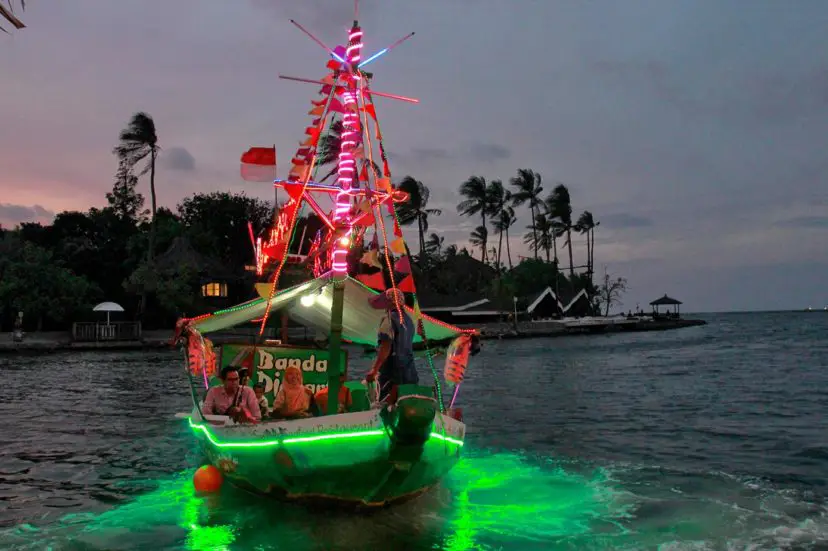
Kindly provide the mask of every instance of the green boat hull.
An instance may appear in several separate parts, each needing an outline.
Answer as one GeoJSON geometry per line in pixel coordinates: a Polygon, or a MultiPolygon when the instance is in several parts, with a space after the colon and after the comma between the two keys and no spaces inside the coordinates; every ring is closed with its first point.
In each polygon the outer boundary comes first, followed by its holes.
{"type": "Polygon", "coordinates": [[[414,410],[401,403],[395,414],[374,410],[289,421],[267,422],[255,425],[220,424],[223,419],[211,416],[202,417],[194,410],[190,423],[210,463],[220,469],[227,481],[240,488],[289,500],[334,502],[362,507],[380,507],[415,497],[438,483],[458,461],[465,436],[465,424],[438,413],[419,437],[401,429],[400,412],[414,410]]]}

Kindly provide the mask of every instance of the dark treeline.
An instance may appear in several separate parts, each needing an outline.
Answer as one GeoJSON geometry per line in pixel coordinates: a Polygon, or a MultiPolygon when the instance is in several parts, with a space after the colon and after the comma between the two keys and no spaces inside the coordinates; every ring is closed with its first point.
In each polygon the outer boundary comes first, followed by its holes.
{"type": "MultiPolygon", "coordinates": [[[[66,329],[72,321],[100,319],[90,309],[100,301],[114,301],[125,307],[127,319],[140,319],[146,327],[170,327],[180,315],[195,315],[252,298],[255,275],[246,268],[254,262],[248,222],[257,236],[272,224],[274,203],[243,195],[219,192],[191,195],[173,210],[156,205],[156,163],[160,149],[154,121],[145,113],[136,113],[124,129],[113,151],[119,163],[106,206],[82,212],[60,212],[51,224],[25,223],[13,229],[0,229],[0,327],[9,329],[17,312],[23,311],[26,330],[66,329]],[[144,195],[137,190],[141,178],[151,194],[148,209],[144,195]],[[222,289],[205,288],[219,281],[222,289]]],[[[412,196],[398,211],[401,224],[416,227],[418,240],[413,269],[419,291],[439,295],[484,294],[508,308],[514,297],[526,297],[549,286],[569,295],[584,288],[597,303],[603,293],[593,285],[593,258],[595,221],[588,210],[573,221],[569,190],[559,184],[545,197],[540,175],[530,170],[520,170],[507,186],[475,175],[461,185],[458,213],[481,220],[469,239],[473,250],[445,243],[444,238],[429,230],[430,219],[443,213],[428,206],[429,189],[409,175],[397,184],[412,196]],[[523,237],[533,255],[517,262],[509,243],[522,208],[531,220],[523,237]],[[572,266],[572,233],[587,235],[587,267],[572,266]],[[569,262],[565,270],[559,270],[559,249],[566,249],[569,262]]],[[[322,224],[314,215],[301,217],[290,252],[307,252],[322,224]]],[[[334,150],[337,136],[324,136],[334,150]]]]}

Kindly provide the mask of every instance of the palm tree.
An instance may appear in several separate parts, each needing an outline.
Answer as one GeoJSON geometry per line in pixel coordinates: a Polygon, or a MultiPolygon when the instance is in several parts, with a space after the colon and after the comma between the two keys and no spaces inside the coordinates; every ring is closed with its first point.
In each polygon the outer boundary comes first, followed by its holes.
{"type": "MultiPolygon", "coordinates": [[[[26,27],[25,26],[22,21],[15,16],[14,11],[14,5],[11,0],[7,0],[8,7],[4,6],[3,0],[0,0],[0,20],[5,20],[18,30],[26,27]]],[[[25,0],[20,0],[21,9],[25,9],[25,0]]],[[[8,34],[8,32],[4,28],[0,26],[0,30],[8,34]]]]}
{"type": "Polygon", "coordinates": [[[587,239],[587,251],[588,255],[587,264],[587,272],[591,284],[593,282],[594,264],[594,229],[601,223],[595,221],[591,212],[585,210],[580,216],[575,226],[576,231],[586,235],[587,239]]]}
{"type": "Polygon", "coordinates": [[[457,207],[458,213],[464,216],[472,216],[480,213],[482,220],[482,225],[475,230],[476,233],[481,227],[483,231],[477,235],[484,240],[481,243],[482,252],[482,261],[486,262],[486,241],[488,234],[486,226],[486,217],[490,210],[491,203],[489,199],[488,188],[485,178],[478,176],[472,176],[460,186],[460,195],[465,198],[457,207]]]}
{"type": "Polygon", "coordinates": [[[399,184],[399,189],[409,194],[408,201],[399,206],[397,210],[397,214],[400,224],[407,225],[416,221],[418,225],[418,233],[420,249],[419,254],[419,263],[422,264],[426,250],[425,235],[429,228],[429,223],[428,219],[429,215],[437,216],[441,215],[441,209],[426,209],[431,191],[420,181],[416,180],[410,176],[406,176],[399,184]]]}
{"type": "MultiPolygon", "coordinates": [[[[507,257],[510,271],[513,267],[511,256],[509,234],[509,228],[516,223],[517,219],[514,210],[511,206],[506,205],[504,209],[500,211],[499,215],[493,220],[493,228],[502,236],[505,232],[505,237],[507,252],[507,257]]],[[[498,258],[498,264],[500,264],[500,249],[499,247],[498,258]]]]}
{"type": "Polygon", "coordinates": [[[548,215],[559,220],[561,225],[561,230],[567,234],[567,240],[565,245],[569,250],[569,262],[570,278],[574,278],[574,273],[573,256],[571,240],[571,230],[573,229],[572,218],[572,209],[570,195],[567,187],[563,184],[558,184],[547,198],[546,203],[548,215]]]}
{"type": "Polygon", "coordinates": [[[428,255],[436,257],[438,260],[442,255],[442,250],[444,243],[444,237],[439,236],[435,233],[431,233],[429,237],[425,244],[425,249],[428,255]]]}
{"type": "MultiPolygon", "coordinates": [[[[542,204],[541,195],[543,189],[541,184],[542,180],[540,174],[529,169],[518,169],[518,175],[510,180],[510,184],[518,190],[512,194],[512,201],[514,206],[520,206],[528,202],[532,218],[532,224],[533,232],[537,233],[535,228],[536,222],[536,218],[539,208],[542,204]]],[[[534,258],[537,259],[538,255],[537,247],[534,248],[534,258]]],[[[533,238],[533,242],[536,246],[538,242],[537,234],[533,238]]]]}
{"type": "Polygon", "coordinates": [[[511,192],[505,189],[501,180],[494,180],[489,183],[487,190],[489,204],[488,215],[493,219],[493,226],[499,235],[498,245],[495,254],[498,274],[501,270],[501,262],[503,238],[502,213],[511,201],[511,192]]]}
{"type": "MultiPolygon", "coordinates": [[[[151,210],[152,216],[147,257],[147,261],[150,271],[152,270],[156,235],[156,215],[157,201],[155,185],[155,171],[157,155],[160,150],[155,124],[151,116],[143,111],[134,114],[127,126],[120,132],[119,143],[113,151],[127,168],[134,169],[137,164],[146,159],[147,163],[139,173],[139,177],[150,172],[151,210]]],[[[143,313],[146,301],[145,290],[142,294],[139,314],[143,313]]]]}
{"type": "MultiPolygon", "coordinates": [[[[317,147],[317,154],[315,166],[319,167],[334,164],[333,168],[318,182],[324,182],[338,173],[338,167],[339,155],[341,148],[341,136],[343,129],[343,125],[342,121],[337,119],[332,122],[326,133],[321,135],[317,147]]],[[[376,162],[369,161],[368,159],[363,159],[361,168],[371,165],[376,175],[380,173],[379,167],[376,162]]]]}
{"type": "Polygon", "coordinates": [[[471,234],[470,238],[470,242],[473,246],[480,247],[482,252],[482,260],[485,264],[486,254],[486,247],[488,232],[485,226],[478,226],[471,234]]]}

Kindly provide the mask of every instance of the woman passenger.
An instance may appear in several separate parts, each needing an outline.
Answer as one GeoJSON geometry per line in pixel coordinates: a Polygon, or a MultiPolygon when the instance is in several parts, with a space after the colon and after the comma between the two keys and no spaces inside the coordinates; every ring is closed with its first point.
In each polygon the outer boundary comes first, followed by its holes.
{"type": "Polygon", "coordinates": [[[285,418],[308,417],[311,415],[309,411],[312,395],[311,391],[303,386],[303,379],[301,370],[296,367],[290,367],[285,370],[281,386],[275,397],[273,405],[272,416],[285,418]]]}

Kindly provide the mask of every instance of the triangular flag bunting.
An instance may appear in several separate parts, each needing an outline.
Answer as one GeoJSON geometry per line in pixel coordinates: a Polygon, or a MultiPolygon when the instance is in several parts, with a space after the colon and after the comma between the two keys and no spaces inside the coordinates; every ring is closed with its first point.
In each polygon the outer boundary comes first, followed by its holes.
{"type": "Polygon", "coordinates": [[[332,98],[329,107],[329,111],[334,112],[341,113],[345,113],[346,111],[344,107],[341,102],[339,102],[336,98],[332,98]]]}
{"type": "Polygon", "coordinates": [[[361,181],[367,181],[368,179],[368,175],[367,164],[364,164],[359,176],[361,181]]]}
{"type": "Polygon", "coordinates": [[[361,274],[357,276],[357,279],[367,286],[373,289],[381,291],[385,289],[385,281],[382,272],[377,272],[373,274],[361,274]]]}
{"type": "Polygon", "coordinates": [[[398,238],[391,242],[390,246],[390,250],[398,254],[405,254],[406,250],[404,241],[402,238],[398,238]]]}
{"type": "Polygon", "coordinates": [[[391,174],[388,162],[387,160],[383,160],[383,172],[384,176],[390,178],[391,174]]]}
{"type": "Polygon", "coordinates": [[[303,191],[303,185],[299,183],[285,183],[284,188],[288,194],[292,199],[297,201],[301,198],[303,191]]]}
{"type": "Polygon", "coordinates": [[[361,212],[367,213],[371,213],[372,209],[370,200],[366,199],[359,203],[358,208],[361,212]]]}
{"type": "Polygon", "coordinates": [[[415,293],[415,287],[412,275],[408,275],[408,276],[398,283],[397,288],[404,292],[409,293],[415,293]]]}
{"type": "Polygon", "coordinates": [[[324,111],[324,105],[319,105],[321,106],[316,106],[308,112],[308,115],[321,115],[324,111]]]}
{"type": "Polygon", "coordinates": [[[379,178],[375,183],[377,190],[387,193],[391,193],[391,182],[389,178],[379,178]]]}
{"type": "MultiPolygon", "coordinates": [[[[401,229],[396,219],[395,218],[394,223],[393,232],[396,237],[403,237],[403,234],[401,229]]],[[[393,208],[389,210],[393,210],[393,208]]]]}
{"type": "Polygon", "coordinates": [[[365,264],[379,268],[383,268],[382,267],[378,259],[378,250],[369,250],[362,255],[360,262],[365,264]]]}
{"type": "Polygon", "coordinates": [[[376,221],[375,217],[373,213],[369,213],[365,215],[358,218],[354,223],[365,228],[369,227],[374,225],[376,221]]]}
{"type": "Polygon", "coordinates": [[[402,274],[411,274],[411,267],[409,257],[407,256],[403,256],[395,263],[394,268],[395,271],[402,274]]]}
{"type": "Polygon", "coordinates": [[[367,104],[362,110],[369,114],[376,122],[376,112],[374,107],[373,104],[367,104]]]}

